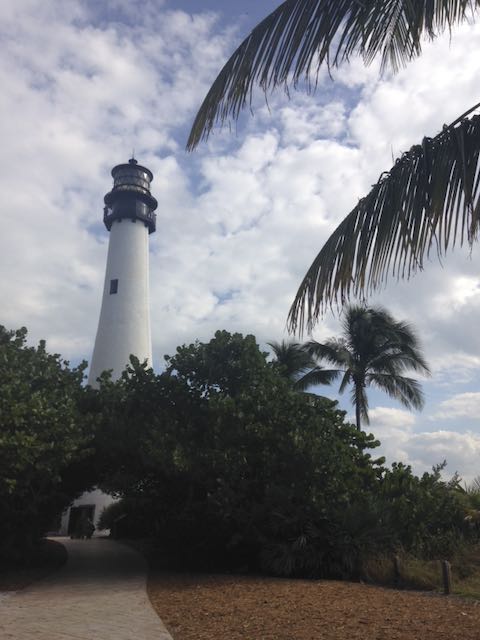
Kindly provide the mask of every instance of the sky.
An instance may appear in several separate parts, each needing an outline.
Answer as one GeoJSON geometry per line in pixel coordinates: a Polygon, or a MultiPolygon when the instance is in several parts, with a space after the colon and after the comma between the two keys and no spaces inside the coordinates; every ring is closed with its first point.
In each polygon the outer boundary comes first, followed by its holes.
{"type": "MultiPolygon", "coordinates": [[[[276,7],[278,2],[246,0],[236,3],[195,0],[67,0],[3,0],[0,6],[0,125],[2,146],[0,180],[0,323],[11,329],[27,325],[31,344],[45,337],[48,349],[75,363],[90,359],[99,315],[109,235],[102,224],[104,194],[112,188],[111,168],[134,155],[155,174],[151,189],[158,202],[156,234],[150,236],[150,283],[154,368],[161,371],[164,354],[174,354],[177,345],[210,339],[217,329],[256,335],[259,345],[288,338],[285,328],[288,310],[302,278],[329,234],[399,155],[427,135],[432,136],[478,101],[480,72],[480,23],[465,24],[425,45],[423,55],[397,74],[379,74],[378,62],[366,68],[358,58],[334,72],[333,80],[323,71],[314,95],[293,91],[289,97],[281,90],[265,98],[258,90],[251,109],[238,122],[218,130],[192,154],[185,151],[186,138],[198,108],[221,67],[255,23],[276,7]]],[[[440,264],[434,257],[410,282],[391,281],[368,302],[385,306],[395,317],[414,324],[433,374],[423,383],[426,400],[423,411],[411,413],[378,392],[370,392],[370,429],[381,441],[388,462],[403,461],[420,474],[446,458],[448,476],[457,471],[467,484],[480,474],[480,331],[480,247],[458,248],[440,264]]],[[[317,341],[340,333],[339,314],[327,313],[312,335],[317,341]]],[[[348,395],[339,398],[340,406],[353,418],[348,395]]],[[[323,387],[317,391],[337,399],[336,388],[323,387]]]]}

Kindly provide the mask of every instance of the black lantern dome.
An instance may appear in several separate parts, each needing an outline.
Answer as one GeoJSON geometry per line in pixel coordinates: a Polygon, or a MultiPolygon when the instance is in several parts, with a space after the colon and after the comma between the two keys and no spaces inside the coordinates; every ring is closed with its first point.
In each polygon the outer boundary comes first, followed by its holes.
{"type": "Polygon", "coordinates": [[[134,222],[139,221],[143,222],[151,234],[156,230],[156,216],[154,212],[158,205],[157,200],[150,194],[150,184],[153,179],[153,175],[149,169],[138,164],[135,159],[131,158],[128,163],[115,166],[111,173],[114,179],[113,189],[105,195],[104,222],[109,232],[115,220],[129,219],[134,222]]]}

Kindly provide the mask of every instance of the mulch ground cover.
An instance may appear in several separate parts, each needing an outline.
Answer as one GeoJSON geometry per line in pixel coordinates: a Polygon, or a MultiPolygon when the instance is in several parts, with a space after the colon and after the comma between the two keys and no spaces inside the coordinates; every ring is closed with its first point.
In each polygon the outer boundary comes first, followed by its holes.
{"type": "Polygon", "coordinates": [[[57,541],[51,540],[42,540],[40,545],[30,554],[28,558],[10,559],[0,559],[0,591],[16,591],[24,588],[36,580],[45,577],[62,566],[66,561],[68,556],[65,547],[57,541]]]}
{"type": "Polygon", "coordinates": [[[348,582],[293,580],[260,577],[175,573],[155,571],[151,574],[148,588],[151,602],[175,640],[406,640],[480,640],[480,602],[428,593],[401,591],[348,582]]]}

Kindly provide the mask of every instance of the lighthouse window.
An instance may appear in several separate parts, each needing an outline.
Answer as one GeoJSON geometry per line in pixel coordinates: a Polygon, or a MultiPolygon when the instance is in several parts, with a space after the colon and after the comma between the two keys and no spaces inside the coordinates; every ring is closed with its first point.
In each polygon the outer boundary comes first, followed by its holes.
{"type": "Polygon", "coordinates": [[[118,291],[118,279],[112,279],[110,282],[110,294],[116,294],[118,291]]]}

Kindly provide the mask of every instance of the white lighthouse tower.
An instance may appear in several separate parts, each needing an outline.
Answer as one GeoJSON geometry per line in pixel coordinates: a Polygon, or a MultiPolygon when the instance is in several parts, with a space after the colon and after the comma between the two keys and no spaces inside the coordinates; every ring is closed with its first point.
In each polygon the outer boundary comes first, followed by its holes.
{"type": "MultiPolygon", "coordinates": [[[[148,243],[149,235],[155,231],[157,202],[150,192],[150,184],[153,179],[152,173],[132,158],[127,163],[115,166],[112,170],[114,182],[112,190],[105,195],[104,222],[110,236],[101,311],[88,379],[88,383],[93,387],[98,387],[98,377],[105,371],[111,370],[113,381],[119,378],[129,362],[130,355],[134,355],[142,362],[152,363],[152,352],[149,310],[148,243]]],[[[84,494],[73,503],[62,516],[60,533],[64,535],[75,535],[82,521],[90,520],[96,525],[103,509],[114,501],[112,497],[96,489],[84,494]]]]}
{"type": "Polygon", "coordinates": [[[90,386],[97,387],[97,379],[103,371],[111,370],[113,380],[118,379],[128,363],[131,354],[142,362],[146,360],[151,366],[152,356],[149,305],[148,246],[149,235],[155,231],[157,202],[150,192],[150,184],[153,179],[152,173],[132,158],[128,163],[115,166],[112,171],[114,182],[113,188],[105,197],[104,222],[110,236],[101,311],[88,380],[90,386]]]}

